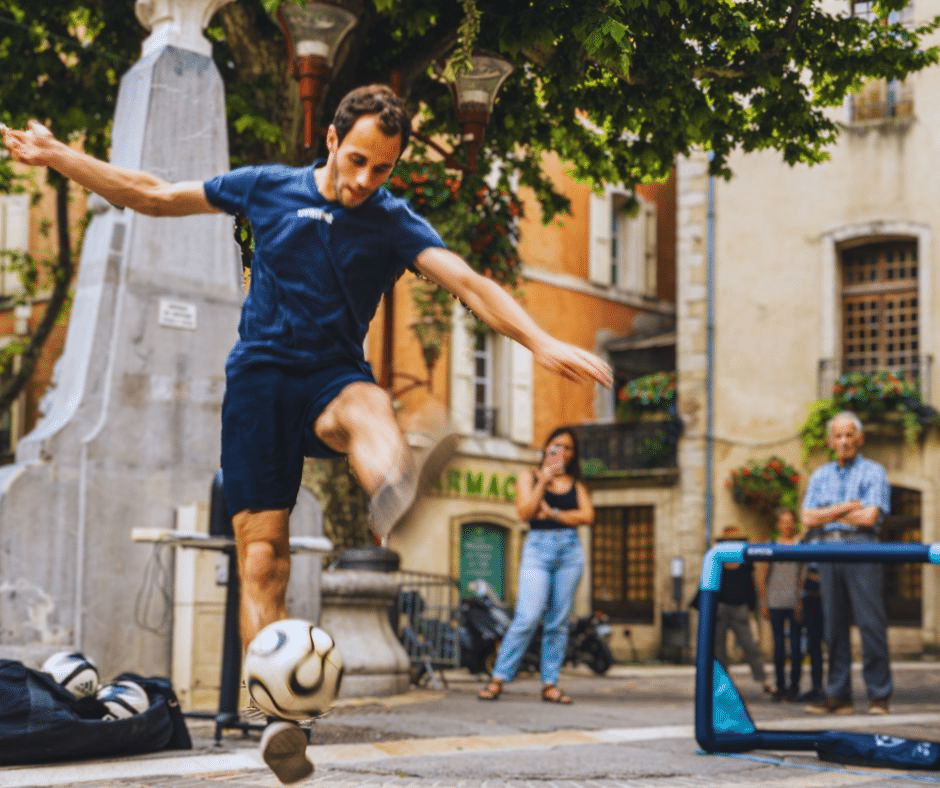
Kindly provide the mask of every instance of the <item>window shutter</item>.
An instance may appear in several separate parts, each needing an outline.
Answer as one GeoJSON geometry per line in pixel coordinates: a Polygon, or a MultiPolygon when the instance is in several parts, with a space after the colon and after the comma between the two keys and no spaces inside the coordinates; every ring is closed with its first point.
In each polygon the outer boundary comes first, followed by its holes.
{"type": "Polygon", "coordinates": [[[635,216],[630,216],[626,223],[627,230],[626,247],[626,270],[623,285],[626,289],[636,293],[645,292],[644,276],[645,272],[645,217],[642,206],[635,216]]]}
{"type": "Polygon", "coordinates": [[[473,368],[472,349],[470,334],[467,326],[466,311],[459,302],[454,305],[452,316],[450,373],[450,413],[454,426],[458,433],[466,435],[472,434],[474,430],[473,368]]]}
{"type": "Polygon", "coordinates": [[[4,200],[5,210],[5,218],[4,249],[21,252],[26,252],[28,244],[28,197],[24,195],[11,195],[4,200]]]}
{"type": "Polygon", "coordinates": [[[510,377],[509,418],[509,436],[513,441],[524,444],[531,444],[534,436],[532,384],[533,372],[533,356],[529,350],[515,341],[509,341],[509,373],[510,377]]]}
{"type": "MultiPolygon", "coordinates": [[[[5,251],[26,252],[28,245],[29,204],[27,195],[5,195],[0,203],[0,248],[5,251]]],[[[0,295],[7,296],[22,292],[23,288],[19,273],[13,269],[12,262],[6,254],[0,257],[0,295]]]]}
{"type": "Polygon", "coordinates": [[[602,285],[611,285],[611,241],[612,205],[610,191],[606,189],[603,196],[599,197],[592,192],[589,199],[589,278],[591,282],[602,285]]]}

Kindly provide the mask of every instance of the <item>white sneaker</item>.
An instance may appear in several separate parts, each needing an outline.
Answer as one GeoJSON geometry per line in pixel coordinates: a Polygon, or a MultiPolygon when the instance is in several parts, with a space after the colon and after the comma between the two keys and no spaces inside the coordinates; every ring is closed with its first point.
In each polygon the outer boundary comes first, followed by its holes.
{"type": "Polygon", "coordinates": [[[283,784],[295,783],[311,775],[314,770],[314,764],[307,758],[306,751],[308,741],[305,733],[297,724],[287,721],[278,721],[268,724],[263,733],[260,744],[261,757],[264,761],[283,784]]]}

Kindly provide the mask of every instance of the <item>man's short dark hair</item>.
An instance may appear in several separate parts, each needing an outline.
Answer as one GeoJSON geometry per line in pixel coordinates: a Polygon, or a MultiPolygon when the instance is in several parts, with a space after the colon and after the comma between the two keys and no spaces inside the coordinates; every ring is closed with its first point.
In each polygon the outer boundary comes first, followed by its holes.
{"type": "Polygon", "coordinates": [[[400,135],[402,153],[407,146],[410,138],[411,120],[403,102],[388,85],[373,84],[353,89],[342,99],[334,115],[332,123],[335,128],[340,143],[360,117],[368,115],[377,115],[380,130],[388,136],[400,135]]]}

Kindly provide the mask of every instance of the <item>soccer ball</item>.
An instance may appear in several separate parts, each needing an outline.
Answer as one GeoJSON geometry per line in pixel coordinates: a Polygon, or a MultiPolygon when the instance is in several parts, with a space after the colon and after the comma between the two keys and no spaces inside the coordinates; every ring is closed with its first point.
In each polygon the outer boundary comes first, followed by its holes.
{"type": "Polygon", "coordinates": [[[53,679],[78,697],[83,697],[95,694],[99,685],[99,675],[96,667],[89,659],[79,652],[62,651],[51,655],[43,664],[41,670],[51,675],[53,679]]]}
{"type": "Polygon", "coordinates": [[[124,719],[143,712],[149,708],[150,702],[145,689],[139,684],[130,680],[119,680],[101,687],[96,694],[97,699],[105,706],[107,712],[102,719],[107,720],[124,719]]]}
{"type": "Polygon", "coordinates": [[[332,637],[306,620],[286,619],[271,624],[261,630],[249,645],[244,662],[244,676],[249,695],[260,709],[268,715],[288,720],[301,720],[320,715],[329,707],[338,693],[344,669],[343,659],[332,637]]]}

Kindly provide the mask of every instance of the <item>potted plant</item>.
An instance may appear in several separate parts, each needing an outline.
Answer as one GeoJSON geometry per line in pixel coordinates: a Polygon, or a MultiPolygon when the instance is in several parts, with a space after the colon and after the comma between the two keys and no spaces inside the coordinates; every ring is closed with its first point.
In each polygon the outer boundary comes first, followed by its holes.
{"type": "Polygon", "coordinates": [[[831,398],[815,401],[800,430],[804,459],[815,450],[828,450],[826,428],[829,420],[838,413],[846,410],[853,411],[865,425],[866,432],[874,432],[901,438],[909,445],[914,445],[926,427],[940,423],[940,413],[922,399],[917,383],[891,372],[862,373],[857,372],[841,375],[833,385],[831,398]]]}
{"type": "Polygon", "coordinates": [[[662,419],[676,416],[677,388],[676,371],[665,371],[650,374],[630,380],[618,391],[616,413],[619,421],[636,421],[646,418],[662,419]]]}
{"type": "Polygon", "coordinates": [[[731,471],[726,484],[736,502],[766,516],[771,515],[774,509],[781,506],[796,507],[798,500],[798,492],[801,476],[794,466],[777,456],[772,456],[765,460],[750,460],[746,464],[731,471]]]}

